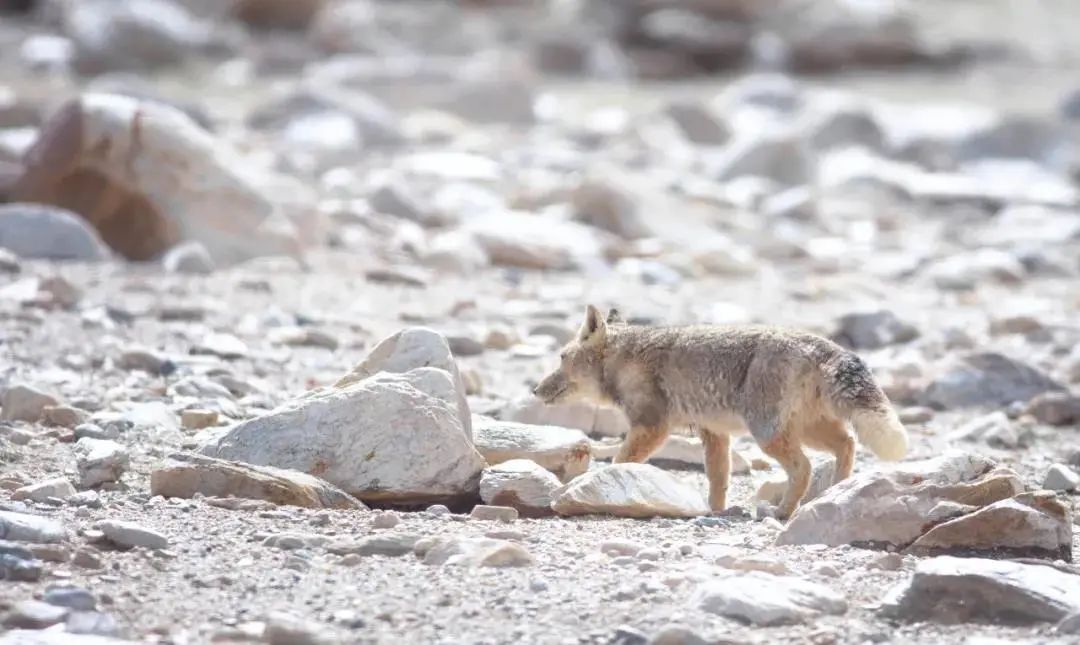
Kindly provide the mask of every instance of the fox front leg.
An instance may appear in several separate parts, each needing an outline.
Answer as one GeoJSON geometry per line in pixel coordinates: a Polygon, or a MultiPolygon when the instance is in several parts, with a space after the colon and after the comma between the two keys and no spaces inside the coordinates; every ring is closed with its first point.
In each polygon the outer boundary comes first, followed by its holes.
{"type": "Polygon", "coordinates": [[[669,428],[662,426],[635,426],[628,433],[618,453],[612,463],[641,463],[645,461],[657,450],[667,437],[669,433],[669,428]]]}

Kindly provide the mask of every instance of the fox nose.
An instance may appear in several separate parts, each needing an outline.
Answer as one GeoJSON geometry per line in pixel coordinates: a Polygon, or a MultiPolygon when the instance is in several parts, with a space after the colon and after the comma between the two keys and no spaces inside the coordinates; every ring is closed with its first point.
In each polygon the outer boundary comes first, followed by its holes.
{"type": "Polygon", "coordinates": [[[539,383],[534,382],[532,383],[528,383],[528,381],[525,385],[530,386],[530,390],[533,395],[537,395],[538,393],[539,387],[539,383]]]}

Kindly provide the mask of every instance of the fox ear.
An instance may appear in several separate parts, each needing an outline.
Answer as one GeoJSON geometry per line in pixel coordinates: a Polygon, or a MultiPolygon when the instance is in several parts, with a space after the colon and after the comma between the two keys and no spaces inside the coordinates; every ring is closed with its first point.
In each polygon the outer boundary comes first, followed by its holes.
{"type": "Polygon", "coordinates": [[[584,343],[601,342],[606,334],[606,324],[599,310],[594,305],[588,305],[585,320],[579,332],[579,339],[584,343]]]}
{"type": "Polygon", "coordinates": [[[624,322],[623,318],[622,318],[620,313],[617,309],[613,308],[609,310],[606,320],[606,325],[619,324],[624,322]]]}

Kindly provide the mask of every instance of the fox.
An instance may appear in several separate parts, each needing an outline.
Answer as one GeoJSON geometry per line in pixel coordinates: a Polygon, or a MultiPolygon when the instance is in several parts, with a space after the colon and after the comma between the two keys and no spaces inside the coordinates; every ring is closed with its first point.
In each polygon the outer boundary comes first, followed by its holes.
{"type": "Polygon", "coordinates": [[[848,421],[859,441],[884,461],[900,461],[907,453],[909,436],[888,399],[861,358],[832,341],[808,332],[769,326],[729,326],[713,325],[657,326],[626,323],[615,308],[605,317],[590,303],[579,331],[560,351],[558,366],[535,386],[532,393],[548,405],[577,399],[622,409],[631,427],[612,463],[645,462],[675,428],[688,428],[702,438],[710,510],[717,514],[726,508],[731,467],[730,444],[732,435],[751,434],[764,453],[776,460],[787,474],[788,486],[774,515],[786,521],[800,505],[810,485],[812,469],[803,447],[833,453],[836,463],[834,484],[851,476],[856,446],[848,421]]]}

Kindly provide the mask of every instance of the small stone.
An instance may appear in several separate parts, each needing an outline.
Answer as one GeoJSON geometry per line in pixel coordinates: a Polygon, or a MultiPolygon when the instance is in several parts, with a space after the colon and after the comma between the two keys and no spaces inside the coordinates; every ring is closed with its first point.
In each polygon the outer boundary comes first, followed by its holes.
{"type": "Polygon", "coordinates": [[[115,423],[104,428],[94,423],[84,423],[74,428],[74,436],[77,441],[85,437],[96,439],[116,439],[119,435],[119,431],[115,423]]]}
{"type": "Polygon", "coordinates": [[[198,242],[184,242],[170,249],[162,259],[162,265],[167,273],[195,275],[207,275],[213,273],[215,267],[212,257],[204,245],[198,242]]]}
{"type": "Polygon", "coordinates": [[[877,557],[868,564],[869,568],[873,569],[877,569],[885,571],[897,571],[902,569],[904,564],[903,557],[897,553],[886,553],[877,557]]]}
{"type": "Polygon", "coordinates": [[[488,521],[514,522],[518,517],[518,511],[513,508],[503,506],[477,505],[471,510],[470,517],[475,520],[488,521]]]}
{"type": "Polygon", "coordinates": [[[104,483],[118,481],[127,468],[130,461],[129,453],[125,447],[115,441],[86,438],[82,438],[77,441],[73,450],[76,457],[76,463],[79,474],[79,483],[82,488],[90,488],[104,483]]]}
{"type": "Polygon", "coordinates": [[[365,537],[359,540],[346,540],[331,542],[326,545],[326,551],[338,555],[356,554],[362,556],[378,555],[392,557],[399,557],[414,552],[420,537],[412,534],[384,533],[365,537]]]}
{"type": "Polygon", "coordinates": [[[461,565],[473,567],[521,567],[534,565],[535,559],[522,545],[512,542],[487,538],[453,538],[449,539],[437,540],[426,553],[423,560],[426,565],[461,565]]]}
{"type": "Polygon", "coordinates": [[[93,594],[83,588],[71,586],[55,587],[46,590],[43,597],[45,603],[78,611],[94,611],[97,607],[97,601],[93,594]]]}
{"type": "Polygon", "coordinates": [[[395,512],[382,512],[375,515],[372,520],[372,528],[381,529],[389,529],[395,527],[401,523],[401,518],[395,512]]]}
{"type": "Polygon", "coordinates": [[[1080,489],[1080,475],[1070,467],[1062,464],[1055,464],[1049,469],[1043,483],[1043,487],[1049,490],[1067,492],[1074,492],[1080,489]]]}
{"type": "Polygon", "coordinates": [[[1046,392],[1035,397],[1028,403],[1026,412],[1036,418],[1039,422],[1057,426],[1066,426],[1080,423],[1080,396],[1076,396],[1066,392],[1046,392]]]}
{"type": "Polygon", "coordinates": [[[96,570],[105,567],[100,552],[92,547],[85,546],[76,550],[72,558],[72,563],[76,566],[86,569],[96,570]]]}
{"type": "Polygon", "coordinates": [[[0,398],[0,421],[25,421],[33,423],[40,420],[46,407],[59,405],[59,401],[53,396],[26,384],[16,384],[8,387],[0,398]]]}
{"type": "Polygon", "coordinates": [[[219,423],[219,415],[217,411],[201,409],[188,409],[182,411],[180,416],[182,427],[189,430],[199,430],[210,427],[215,426],[219,423]]]}
{"type": "Polygon", "coordinates": [[[14,491],[11,499],[20,500],[26,499],[36,502],[44,502],[51,498],[64,499],[75,494],[75,487],[65,478],[55,478],[20,488],[14,491]]]}
{"type": "Polygon", "coordinates": [[[447,516],[451,514],[450,510],[445,505],[439,504],[428,506],[425,510],[426,513],[439,517],[443,516],[447,516]]]}
{"type": "Polygon", "coordinates": [[[55,543],[65,541],[67,536],[64,526],[54,520],[36,515],[6,511],[0,511],[0,539],[22,542],[41,543],[55,543]]]}
{"type": "Polygon", "coordinates": [[[635,556],[644,548],[640,543],[610,540],[601,543],[599,547],[601,552],[613,557],[620,556],[635,556]]]}
{"type": "Polygon", "coordinates": [[[661,627],[649,640],[649,645],[707,645],[710,641],[700,635],[687,626],[673,623],[661,627]]]}
{"type": "Polygon", "coordinates": [[[108,540],[121,547],[141,547],[156,550],[166,549],[169,545],[169,539],[160,533],[132,522],[113,520],[106,520],[99,523],[99,528],[108,540]]]}
{"type": "Polygon", "coordinates": [[[212,333],[203,338],[201,342],[191,348],[191,353],[197,355],[211,355],[228,360],[238,359],[247,356],[249,352],[247,345],[234,335],[226,333],[212,333]]]}
{"type": "Polygon", "coordinates": [[[34,600],[18,601],[3,618],[3,626],[12,629],[44,629],[63,621],[69,613],[69,609],[34,600]]]}
{"type": "Polygon", "coordinates": [[[72,634],[81,634],[111,638],[119,635],[120,628],[116,620],[111,614],[94,611],[72,611],[68,616],[65,626],[66,632],[72,634]]]}
{"type": "Polygon", "coordinates": [[[83,410],[69,406],[46,406],[43,410],[43,421],[45,425],[66,428],[74,428],[85,422],[89,419],[89,413],[83,410]]]}
{"type": "Polygon", "coordinates": [[[289,614],[281,613],[274,613],[267,616],[265,628],[261,640],[268,645],[326,645],[337,642],[338,639],[331,629],[313,621],[305,620],[289,614]]]}

